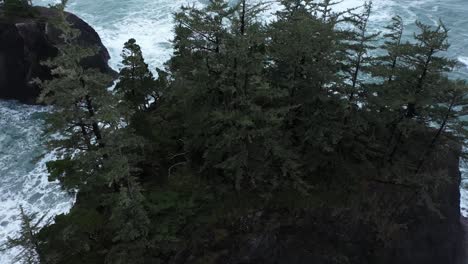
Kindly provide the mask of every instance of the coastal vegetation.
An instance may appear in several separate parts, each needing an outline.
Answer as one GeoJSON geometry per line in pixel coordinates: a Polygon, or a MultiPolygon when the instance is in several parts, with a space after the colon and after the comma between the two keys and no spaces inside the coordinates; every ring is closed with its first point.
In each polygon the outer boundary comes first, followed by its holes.
{"type": "Polygon", "coordinates": [[[26,16],[30,16],[34,13],[31,12],[32,3],[31,0],[3,0],[1,1],[0,2],[0,6],[4,5],[3,6],[3,10],[7,16],[13,16],[17,15],[26,16]]]}
{"type": "MultiPolygon", "coordinates": [[[[184,6],[174,16],[173,54],[162,69],[150,70],[136,39],[131,39],[123,45],[121,68],[114,88],[108,88],[114,77],[95,69],[83,67],[81,61],[96,53],[96,49],[80,47],[77,42],[80,32],[68,23],[64,9],[66,1],[56,7],[62,15],[54,25],[62,31],[63,43],[57,46],[58,55],[43,63],[51,69],[52,79],[41,82],[40,103],[53,105],[53,110],[46,116],[48,147],[58,153],[58,159],[46,164],[52,180],[59,180],[63,189],[76,197],[76,203],[68,214],[56,216],[54,223],[40,230],[33,224],[43,221],[23,212],[23,232],[11,242],[25,248],[23,260],[27,263],[122,263],[226,263],[234,247],[249,236],[270,232],[283,223],[291,224],[308,214],[347,219],[347,225],[365,225],[369,231],[369,240],[383,247],[407,227],[407,203],[414,203],[444,218],[435,200],[447,179],[431,173],[449,151],[461,149],[466,135],[464,117],[468,85],[463,81],[450,79],[449,75],[457,66],[457,62],[442,55],[448,48],[448,30],[441,21],[436,27],[416,22],[418,30],[411,39],[406,39],[404,21],[397,15],[381,32],[369,29],[372,3],[341,12],[333,11],[334,1],[280,1],[281,8],[268,23],[263,17],[269,5],[242,0],[235,4],[222,0],[211,0],[205,7],[184,6]],[[379,196],[379,186],[408,190],[410,195],[388,198],[379,196]]],[[[338,246],[320,252],[326,263],[357,263],[338,246]]],[[[346,229],[336,235],[349,243],[346,229]]]]}

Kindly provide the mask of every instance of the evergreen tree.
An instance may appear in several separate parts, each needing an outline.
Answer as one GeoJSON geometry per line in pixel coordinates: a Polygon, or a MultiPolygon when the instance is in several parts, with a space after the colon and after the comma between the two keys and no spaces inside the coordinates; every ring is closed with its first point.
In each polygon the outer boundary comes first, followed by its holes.
{"type": "Polygon", "coordinates": [[[374,33],[369,33],[369,21],[372,10],[372,2],[366,2],[363,7],[364,9],[362,13],[353,15],[349,21],[355,27],[355,31],[350,31],[349,38],[347,41],[348,53],[348,60],[345,64],[344,68],[346,73],[349,74],[349,82],[346,89],[346,94],[349,98],[349,102],[353,102],[356,98],[367,94],[366,89],[362,85],[362,76],[368,73],[372,60],[372,58],[369,53],[376,48],[373,43],[380,34],[380,32],[374,33]]]}
{"type": "Polygon", "coordinates": [[[31,0],[3,0],[3,7],[7,15],[14,16],[14,15],[27,16],[32,14],[31,11],[32,4],[31,0]]]}
{"type": "Polygon", "coordinates": [[[148,66],[144,61],[140,46],[136,43],[135,39],[131,39],[125,43],[122,54],[123,62],[122,60],[123,67],[120,71],[120,80],[116,87],[116,92],[123,94],[125,101],[131,104],[130,107],[136,110],[143,110],[148,108],[150,104],[150,97],[155,101],[158,99],[158,93],[155,89],[155,81],[151,72],[149,71],[148,66]]]}
{"type": "MultiPolygon", "coordinates": [[[[55,105],[47,120],[49,130],[54,136],[50,146],[60,148],[61,159],[47,164],[52,179],[59,179],[67,190],[78,192],[77,203],[68,215],[57,217],[56,224],[45,229],[47,254],[59,263],[186,263],[210,251],[220,241],[211,229],[224,228],[230,233],[232,223],[249,221],[251,212],[273,211],[289,223],[294,206],[282,205],[290,200],[300,204],[314,200],[310,210],[326,211],[333,199],[332,212],[360,210],[352,221],[377,229],[378,236],[386,232],[381,223],[399,226],[402,220],[393,218],[395,213],[404,211],[404,205],[390,210],[375,200],[369,182],[390,184],[415,190],[414,200],[426,200],[443,179],[435,179],[426,174],[434,154],[445,148],[449,138],[460,140],[465,137],[465,123],[458,120],[465,112],[467,86],[464,82],[450,80],[446,75],[454,65],[453,61],[438,56],[438,52],[447,50],[447,31],[442,25],[434,28],[418,23],[422,33],[415,35],[416,43],[404,41],[402,20],[396,16],[387,30],[380,54],[374,54],[374,41],[380,36],[369,31],[371,3],[365,4],[363,13],[356,14],[357,8],[337,13],[332,10],[333,1],[281,1],[283,7],[271,22],[262,21],[261,15],[266,6],[242,0],[233,4],[220,0],[212,0],[204,8],[184,7],[175,16],[174,54],[163,70],[158,69],[158,79],[154,79],[135,40],[131,39],[125,44],[119,82],[114,92],[107,89],[110,79],[98,71],[80,67],[81,60],[96,51],[77,46],[75,42],[78,33],[64,23],[64,44],[59,47],[59,56],[47,63],[53,70],[54,79],[44,83],[41,100],[55,105]],[[375,207],[383,211],[381,215],[366,209],[375,207]],[[236,206],[228,206],[231,199],[236,206]]],[[[224,254],[209,255],[199,262],[225,262],[224,254]]]]}
{"type": "Polygon", "coordinates": [[[310,99],[319,95],[328,94],[327,87],[330,83],[338,81],[336,74],[339,69],[338,61],[342,60],[337,41],[339,34],[335,29],[338,23],[339,14],[331,13],[329,3],[324,7],[323,11],[314,3],[305,2],[305,5],[295,1],[283,1],[284,10],[277,13],[279,20],[270,26],[271,42],[269,46],[272,59],[275,63],[271,67],[273,83],[285,88],[289,91],[291,97],[298,99],[310,99]],[[327,20],[323,20],[325,16],[327,20]]]}
{"type": "Polygon", "coordinates": [[[370,85],[369,90],[370,94],[369,99],[370,103],[375,105],[383,115],[387,111],[393,112],[393,117],[401,121],[401,104],[393,99],[401,97],[401,86],[405,86],[404,81],[401,77],[403,73],[406,69],[401,61],[409,50],[409,44],[403,42],[404,25],[401,17],[397,16],[392,18],[392,23],[385,27],[386,31],[384,44],[380,47],[385,54],[376,58],[375,63],[372,68],[372,76],[377,78],[384,83],[381,85],[370,85]],[[398,80],[395,79],[400,76],[398,80]]]}
{"type": "Polygon", "coordinates": [[[456,64],[456,61],[439,56],[436,54],[445,51],[450,47],[447,41],[448,35],[448,31],[441,22],[436,28],[417,22],[416,23],[421,32],[415,36],[417,43],[412,46],[412,54],[404,58],[409,70],[408,73],[413,79],[408,83],[409,87],[408,91],[406,95],[408,99],[406,106],[407,106],[406,117],[412,118],[418,115],[424,118],[425,114],[433,104],[432,98],[443,89],[444,78],[441,73],[451,71],[456,64]]]}
{"type": "Polygon", "coordinates": [[[49,224],[46,218],[47,214],[44,214],[41,218],[37,217],[38,213],[29,214],[24,210],[23,206],[20,206],[20,212],[19,216],[21,220],[21,228],[20,232],[17,237],[13,238],[9,237],[6,245],[2,246],[1,250],[5,250],[10,249],[19,248],[19,252],[14,259],[15,263],[32,264],[37,264],[41,263],[44,264],[48,263],[46,256],[42,252],[39,237],[38,239],[38,234],[42,226],[49,224]]]}
{"type": "MultiPolygon", "coordinates": [[[[144,251],[144,241],[147,234],[145,227],[149,223],[144,206],[144,198],[141,193],[136,176],[139,172],[136,165],[141,161],[142,140],[134,135],[133,129],[128,125],[136,109],[128,108],[135,101],[128,101],[124,104],[119,103],[125,100],[125,94],[114,94],[106,88],[111,82],[111,77],[95,69],[86,69],[81,66],[81,60],[94,54],[95,50],[79,46],[76,42],[79,32],[71,28],[65,19],[65,14],[62,9],[62,19],[57,26],[62,30],[64,43],[59,46],[59,55],[45,64],[52,68],[53,79],[42,84],[41,102],[54,105],[54,109],[47,117],[48,132],[54,135],[49,143],[51,148],[56,150],[61,156],[60,160],[48,162],[47,166],[53,178],[59,179],[67,190],[78,191],[78,195],[86,197],[91,193],[99,193],[99,203],[93,203],[94,199],[87,203],[85,198],[81,207],[77,209],[77,214],[93,211],[99,212],[98,207],[107,208],[101,214],[112,223],[108,228],[102,228],[108,233],[98,236],[91,244],[105,243],[107,236],[113,237],[107,251],[101,252],[103,258],[114,261],[117,255],[121,263],[139,263],[130,253],[125,255],[122,244],[137,246],[144,251]],[[140,217],[133,221],[128,216],[136,216],[136,211],[140,217]]],[[[73,229],[72,234],[59,238],[65,245],[75,243],[75,237],[80,237],[85,230],[73,229]]],[[[75,246],[77,255],[89,250],[89,242],[75,246]]],[[[68,233],[71,231],[66,229],[60,232],[68,233]]],[[[62,259],[69,256],[61,256],[62,259]]]]}
{"type": "Polygon", "coordinates": [[[384,38],[387,38],[382,48],[388,51],[388,55],[380,59],[388,64],[384,65],[387,66],[387,73],[386,73],[389,83],[394,79],[395,72],[397,69],[399,59],[402,57],[402,41],[404,30],[403,20],[400,16],[392,17],[392,24],[384,28],[389,31],[387,34],[384,34],[384,38]]]}
{"type": "MultiPolygon", "coordinates": [[[[49,129],[52,134],[58,132],[66,133],[63,138],[56,142],[58,146],[68,147],[74,151],[77,149],[82,150],[90,149],[95,145],[101,144],[102,135],[100,125],[100,118],[98,108],[108,105],[100,100],[106,100],[107,91],[105,87],[111,82],[111,77],[102,73],[96,69],[86,69],[81,66],[81,63],[84,58],[91,56],[95,53],[95,49],[80,46],[75,42],[79,34],[79,30],[72,28],[66,21],[66,14],[61,10],[61,17],[57,20],[56,25],[62,32],[63,44],[58,46],[59,52],[58,56],[43,63],[52,69],[53,79],[42,84],[43,88],[39,97],[39,101],[46,104],[54,104],[57,111],[49,116],[49,129]]],[[[112,112],[110,109],[106,109],[108,114],[112,112]]]]}
{"type": "MultiPolygon", "coordinates": [[[[396,74],[392,80],[393,81],[383,85],[379,98],[385,106],[395,110],[393,111],[398,115],[394,118],[393,125],[394,129],[390,141],[392,146],[389,156],[391,161],[404,136],[411,135],[411,131],[417,130],[430,124],[430,122],[438,122],[431,118],[433,110],[437,111],[439,102],[435,98],[442,98],[441,95],[446,93],[446,89],[452,85],[447,85],[446,77],[442,74],[445,72],[450,72],[456,64],[456,61],[439,56],[438,53],[447,50],[449,46],[447,40],[448,36],[448,32],[442,23],[435,28],[416,21],[416,24],[421,32],[414,35],[415,43],[406,42],[398,48],[400,55],[395,67],[396,74]],[[418,126],[410,120],[417,120],[418,126]]],[[[450,106],[450,100],[446,102],[450,106]]]]}
{"type": "Polygon", "coordinates": [[[386,32],[383,36],[384,38],[384,43],[380,48],[383,55],[376,57],[374,64],[371,69],[372,78],[374,78],[374,84],[367,84],[368,90],[368,98],[369,108],[377,112],[381,119],[390,128],[390,137],[387,146],[394,141],[396,135],[401,139],[402,133],[399,134],[398,128],[404,117],[404,112],[400,101],[394,99],[402,97],[402,89],[406,84],[402,76],[406,70],[406,66],[402,62],[405,55],[408,54],[410,44],[404,42],[403,38],[404,28],[402,17],[397,16],[392,18],[392,23],[385,27],[386,32]]]}
{"type": "Polygon", "coordinates": [[[273,188],[283,182],[294,183],[294,174],[286,167],[293,166],[287,154],[282,151],[282,147],[272,142],[279,140],[278,128],[285,113],[286,108],[277,107],[276,103],[286,95],[284,91],[271,87],[265,79],[264,70],[266,59],[266,46],[265,29],[257,16],[263,9],[262,5],[249,5],[245,0],[231,8],[223,1],[213,1],[203,10],[186,9],[176,16],[177,29],[175,42],[176,52],[169,64],[171,72],[177,77],[173,90],[185,94],[183,101],[186,118],[185,123],[189,129],[184,140],[186,151],[195,157],[200,155],[202,160],[190,160],[195,164],[201,164],[201,169],[208,177],[232,186],[238,191],[244,188],[257,188],[267,190],[273,188]],[[273,164],[283,171],[267,169],[273,164]],[[191,65],[194,70],[186,71],[187,65],[191,65]],[[212,13],[212,16],[203,16],[204,13],[212,13]]]}
{"type": "Polygon", "coordinates": [[[106,254],[106,263],[112,264],[141,263],[145,263],[146,248],[148,247],[148,237],[150,222],[146,210],[143,206],[145,199],[142,195],[136,179],[132,178],[127,181],[126,186],[120,188],[120,192],[112,201],[112,213],[110,219],[110,224],[113,231],[113,240],[114,244],[108,254],[106,254]]]}
{"type": "Polygon", "coordinates": [[[468,91],[468,85],[463,81],[453,81],[445,80],[444,91],[435,98],[439,102],[433,106],[432,113],[432,121],[437,122],[438,126],[435,133],[427,147],[422,153],[418,162],[415,172],[417,174],[423,169],[424,163],[430,154],[436,149],[436,145],[447,130],[451,131],[455,138],[459,137],[458,141],[462,142],[467,133],[465,128],[466,122],[462,119],[467,114],[465,105],[466,106],[468,102],[466,98],[466,94],[468,91]]]}

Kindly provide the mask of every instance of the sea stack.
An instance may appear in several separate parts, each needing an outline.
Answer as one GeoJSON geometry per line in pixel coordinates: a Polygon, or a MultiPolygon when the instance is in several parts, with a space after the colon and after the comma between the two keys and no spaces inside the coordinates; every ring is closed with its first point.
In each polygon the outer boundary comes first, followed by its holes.
{"type": "MultiPolygon", "coordinates": [[[[51,78],[50,69],[40,63],[46,60],[52,58],[57,55],[58,51],[56,46],[62,42],[61,33],[53,24],[54,19],[59,15],[58,11],[52,8],[38,7],[34,7],[34,15],[25,17],[21,16],[13,17],[3,15],[0,8],[0,99],[9,99],[18,100],[24,103],[34,104],[40,92],[40,88],[32,81],[36,79],[46,80],[51,78]]],[[[99,36],[93,28],[84,21],[75,15],[67,12],[67,20],[71,23],[74,28],[78,29],[81,33],[78,40],[78,44],[89,47],[97,47],[98,51],[95,55],[86,59],[82,62],[85,67],[97,68],[104,72],[114,74],[114,71],[107,65],[110,57],[99,36]]]]}

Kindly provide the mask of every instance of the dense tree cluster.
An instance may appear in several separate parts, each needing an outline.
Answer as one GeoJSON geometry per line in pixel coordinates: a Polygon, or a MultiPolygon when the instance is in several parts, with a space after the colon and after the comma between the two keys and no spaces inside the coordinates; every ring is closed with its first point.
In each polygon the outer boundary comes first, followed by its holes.
{"type": "MultiPolygon", "coordinates": [[[[465,112],[467,85],[462,81],[450,80],[447,74],[456,67],[456,62],[441,55],[448,47],[447,30],[441,22],[436,28],[419,23],[414,39],[405,39],[403,19],[396,16],[382,34],[369,29],[369,18],[373,9],[371,3],[341,13],[333,12],[333,0],[307,1],[284,0],[274,19],[267,23],[261,17],[267,6],[242,0],[235,5],[223,0],[212,0],[203,8],[184,6],[175,16],[174,54],[163,69],[157,69],[157,79],[151,72],[135,39],[130,39],[124,46],[122,67],[115,89],[108,89],[111,79],[97,70],[80,68],[80,61],[96,51],[76,46],[77,32],[64,22],[60,25],[65,43],[59,47],[59,56],[45,63],[53,69],[54,80],[43,83],[42,102],[55,105],[47,120],[48,130],[53,137],[49,144],[61,157],[47,165],[52,179],[59,179],[66,190],[77,195],[77,202],[69,214],[56,217],[55,223],[38,234],[42,263],[178,263],[187,249],[195,252],[208,243],[205,232],[218,224],[240,220],[253,208],[284,207],[290,210],[324,204],[346,207],[364,183],[375,182],[415,188],[415,198],[430,203],[427,198],[444,179],[433,179],[426,172],[433,155],[445,146],[443,142],[464,139],[464,124],[460,118],[465,112]],[[429,181],[433,189],[419,188],[429,181]]],[[[388,208],[387,221],[397,222],[388,208]]],[[[383,220],[371,219],[371,224],[379,225],[383,220]]],[[[212,263],[203,259],[197,263],[212,263]]]]}
{"type": "Polygon", "coordinates": [[[30,0],[4,0],[0,1],[0,7],[3,7],[5,14],[8,16],[20,15],[25,16],[32,15],[32,11],[31,9],[32,5],[32,1],[30,0]]]}

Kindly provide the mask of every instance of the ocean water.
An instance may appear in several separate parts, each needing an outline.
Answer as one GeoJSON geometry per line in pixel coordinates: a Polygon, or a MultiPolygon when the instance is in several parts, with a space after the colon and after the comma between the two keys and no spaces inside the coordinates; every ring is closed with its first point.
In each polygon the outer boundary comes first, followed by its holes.
{"type": "MultiPolygon", "coordinates": [[[[47,212],[48,217],[67,212],[72,204],[73,198],[61,191],[59,184],[55,182],[48,182],[45,166],[45,162],[53,158],[54,153],[47,153],[40,142],[44,142],[42,130],[43,126],[43,113],[49,109],[43,107],[22,105],[12,101],[0,101],[0,246],[10,236],[14,235],[20,228],[19,210],[21,204],[28,212],[47,212]]],[[[9,264],[18,249],[0,253],[0,264],[9,264]]]]}
{"type": "MultiPolygon", "coordinates": [[[[11,101],[0,101],[0,244],[5,241],[6,237],[14,235],[20,227],[17,216],[19,204],[24,205],[29,211],[48,211],[50,215],[67,212],[72,204],[73,198],[62,192],[57,183],[48,183],[45,162],[53,158],[53,154],[45,153],[42,144],[41,130],[43,126],[41,115],[47,108],[21,105],[11,101]],[[39,155],[46,155],[38,159],[39,155]]],[[[203,0],[198,1],[192,0],[70,0],[68,10],[82,18],[96,29],[111,54],[110,66],[119,69],[120,54],[123,44],[130,38],[135,38],[140,45],[147,61],[153,69],[161,66],[170,57],[172,32],[172,15],[182,4],[203,4],[203,0]]],[[[450,30],[451,49],[446,55],[460,61],[460,65],[453,77],[468,79],[468,0],[374,0],[374,12],[372,16],[372,25],[377,28],[390,21],[391,17],[397,14],[404,18],[407,28],[407,35],[411,36],[414,29],[414,21],[418,19],[426,23],[437,24],[440,18],[450,30]]],[[[463,182],[461,186],[462,200],[461,205],[463,214],[468,217],[468,167],[462,162],[463,182]]],[[[359,0],[345,0],[336,8],[341,10],[361,5],[365,1],[359,0]]],[[[0,264],[10,264],[15,251],[0,253],[0,264]]],[[[36,5],[46,5],[60,2],[57,0],[32,0],[36,5]]]]}

